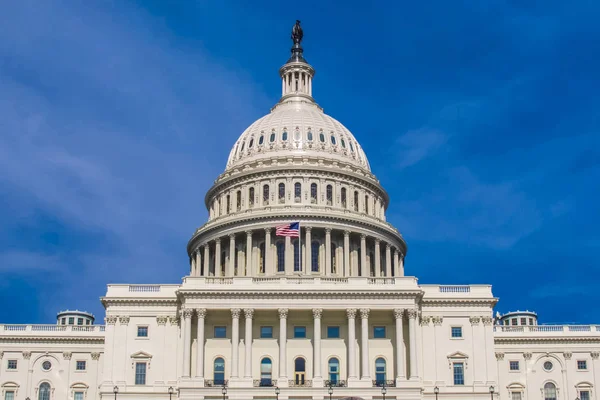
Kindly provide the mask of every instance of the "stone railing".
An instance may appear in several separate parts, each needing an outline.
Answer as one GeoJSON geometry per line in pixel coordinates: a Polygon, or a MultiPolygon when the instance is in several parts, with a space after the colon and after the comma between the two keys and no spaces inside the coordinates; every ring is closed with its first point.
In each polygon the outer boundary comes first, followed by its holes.
{"type": "Polygon", "coordinates": [[[228,380],[205,380],[204,382],[204,386],[207,387],[220,387],[227,386],[228,384],[228,380]]]}
{"type": "Polygon", "coordinates": [[[494,325],[494,332],[501,333],[551,333],[549,334],[556,333],[583,332],[589,332],[595,335],[600,335],[600,325],[538,325],[520,326],[498,325],[494,325]]]}
{"type": "Polygon", "coordinates": [[[73,325],[37,324],[33,325],[9,324],[0,325],[0,336],[19,334],[33,336],[41,333],[54,335],[56,332],[60,335],[67,334],[71,332],[76,334],[95,333],[105,332],[105,325],[82,325],[84,326],[73,325]]]}
{"type": "Polygon", "coordinates": [[[412,277],[348,277],[304,275],[281,275],[279,276],[237,277],[188,277],[184,278],[184,288],[202,288],[225,285],[235,287],[252,287],[256,285],[266,285],[277,287],[284,285],[297,287],[300,286],[338,286],[342,285],[353,286],[378,286],[371,289],[378,290],[378,287],[384,286],[402,289],[418,290],[416,279],[412,277]]]}
{"type": "Polygon", "coordinates": [[[161,285],[129,285],[129,292],[160,292],[161,290],[161,285]]]}
{"type": "Polygon", "coordinates": [[[469,293],[471,288],[467,285],[440,285],[438,290],[442,293],[469,293]]]}
{"type": "Polygon", "coordinates": [[[275,386],[275,384],[273,380],[271,379],[257,379],[253,380],[253,387],[271,387],[275,386]]]}
{"type": "Polygon", "coordinates": [[[105,298],[116,297],[150,297],[163,298],[176,297],[176,290],[179,289],[180,285],[174,284],[109,284],[105,298]]]}
{"type": "Polygon", "coordinates": [[[395,380],[372,380],[372,386],[375,387],[394,387],[397,385],[396,384],[395,380]]]}
{"type": "Polygon", "coordinates": [[[330,387],[328,386],[335,387],[347,387],[347,383],[346,380],[338,380],[334,381],[330,380],[325,380],[324,383],[324,387],[330,387]]]}
{"type": "Polygon", "coordinates": [[[312,381],[310,380],[304,380],[303,382],[301,381],[296,382],[296,380],[289,380],[288,382],[288,386],[291,387],[312,387],[312,381]]]}

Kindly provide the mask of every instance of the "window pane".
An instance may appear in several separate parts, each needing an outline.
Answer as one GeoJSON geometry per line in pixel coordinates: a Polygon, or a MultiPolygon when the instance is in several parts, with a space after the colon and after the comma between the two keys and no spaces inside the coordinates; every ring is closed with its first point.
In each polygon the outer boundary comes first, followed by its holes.
{"type": "Polygon", "coordinates": [[[226,338],[226,327],[222,326],[216,326],[214,329],[214,334],[215,338],[226,338]]]}
{"type": "Polygon", "coordinates": [[[17,369],[17,360],[8,360],[7,370],[8,369],[17,369]]]}
{"type": "Polygon", "coordinates": [[[41,400],[50,400],[50,395],[51,389],[49,384],[44,382],[45,383],[40,384],[39,388],[39,392],[38,399],[41,400]]]}
{"type": "Polygon", "coordinates": [[[511,371],[518,371],[519,369],[519,361],[510,361],[509,363],[509,367],[511,371]]]}
{"type": "Polygon", "coordinates": [[[314,241],[313,241],[311,245],[311,271],[314,272],[318,272],[319,270],[319,248],[320,246],[318,242],[314,241]]]}
{"type": "Polygon", "coordinates": [[[385,327],[381,326],[375,326],[374,329],[373,337],[376,338],[386,338],[386,332],[385,327]]]}
{"type": "Polygon", "coordinates": [[[148,327],[146,326],[139,326],[138,329],[137,336],[140,337],[148,337],[148,327]]]}
{"type": "Polygon", "coordinates": [[[294,327],[294,338],[306,338],[306,327],[302,326],[298,326],[294,327]]]}
{"type": "Polygon", "coordinates": [[[586,370],[587,368],[587,364],[586,360],[578,360],[577,363],[577,368],[580,370],[586,370]]]}
{"type": "Polygon", "coordinates": [[[74,400],[84,400],[84,393],[82,392],[75,392],[74,396],[74,400]]]}
{"type": "Polygon", "coordinates": [[[579,395],[580,400],[590,400],[590,392],[586,390],[584,391],[580,391],[580,397],[579,395]]]}
{"type": "Polygon", "coordinates": [[[462,336],[462,327],[452,327],[451,330],[451,336],[454,338],[461,338],[462,336]]]}
{"type": "Polygon", "coordinates": [[[77,361],[76,364],[76,370],[77,370],[81,371],[86,369],[86,361],[77,361]]]}
{"type": "Polygon", "coordinates": [[[464,385],[464,368],[463,363],[454,363],[453,367],[454,377],[454,385],[464,385]]]}
{"type": "Polygon", "coordinates": [[[273,328],[270,326],[263,326],[261,327],[260,336],[262,338],[272,338],[273,336],[273,328]]]}
{"type": "Polygon", "coordinates": [[[340,336],[340,328],[337,326],[328,326],[327,329],[327,337],[330,338],[339,338],[340,336]]]}
{"type": "Polygon", "coordinates": [[[5,394],[5,400],[14,400],[14,391],[7,391],[5,394]]]}
{"type": "Polygon", "coordinates": [[[547,400],[556,400],[556,388],[554,384],[552,383],[546,383],[544,386],[544,399],[547,400]]]}
{"type": "Polygon", "coordinates": [[[511,395],[511,400],[522,400],[521,393],[522,392],[512,392],[511,395]]]}
{"type": "Polygon", "coordinates": [[[145,385],[146,383],[146,363],[136,363],[136,367],[135,384],[138,385],[145,385]]]}

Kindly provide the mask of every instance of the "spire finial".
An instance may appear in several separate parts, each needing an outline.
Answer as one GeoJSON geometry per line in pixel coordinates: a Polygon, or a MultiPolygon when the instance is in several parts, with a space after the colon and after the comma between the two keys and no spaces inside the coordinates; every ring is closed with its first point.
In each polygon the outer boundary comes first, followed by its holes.
{"type": "Polygon", "coordinates": [[[303,38],[303,31],[300,25],[301,21],[300,20],[296,20],[296,22],[293,28],[292,29],[292,33],[291,37],[295,45],[296,44],[300,44],[303,38]]]}
{"type": "Polygon", "coordinates": [[[291,50],[292,54],[288,62],[306,62],[302,55],[303,51],[301,46],[301,42],[303,38],[303,31],[300,25],[301,21],[296,19],[296,22],[292,29],[291,38],[294,44],[291,50]]]}

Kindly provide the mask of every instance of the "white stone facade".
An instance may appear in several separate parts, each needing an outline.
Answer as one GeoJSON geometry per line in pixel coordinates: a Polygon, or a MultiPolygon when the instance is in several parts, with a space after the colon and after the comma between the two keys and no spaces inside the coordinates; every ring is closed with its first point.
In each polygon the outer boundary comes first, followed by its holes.
{"type": "Polygon", "coordinates": [[[3,400],[164,399],[323,399],[355,396],[367,399],[475,399],[548,400],[596,400],[600,326],[539,326],[535,313],[514,313],[513,318],[493,319],[493,309],[497,302],[489,285],[419,285],[415,277],[405,276],[404,261],[408,249],[402,236],[384,217],[390,199],[371,170],[365,154],[352,134],[317,105],[312,97],[314,70],[304,59],[297,45],[290,60],[281,69],[282,99],[268,114],[249,127],[233,146],[226,168],[205,197],[209,220],[192,235],[187,247],[190,260],[190,272],[179,285],[109,285],[102,302],[106,310],[105,325],[73,325],[58,319],[58,325],[0,325],[0,387],[3,400]],[[276,236],[276,226],[300,222],[299,238],[276,236]],[[521,316],[535,318],[535,324],[521,321],[521,316]]]}

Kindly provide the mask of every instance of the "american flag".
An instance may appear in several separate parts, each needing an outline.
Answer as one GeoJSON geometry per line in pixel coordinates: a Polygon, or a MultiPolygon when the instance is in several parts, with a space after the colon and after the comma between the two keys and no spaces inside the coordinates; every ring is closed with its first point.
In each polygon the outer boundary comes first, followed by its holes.
{"type": "Polygon", "coordinates": [[[276,236],[293,237],[299,237],[300,235],[300,227],[299,222],[294,222],[289,224],[278,226],[276,228],[276,236]]]}

